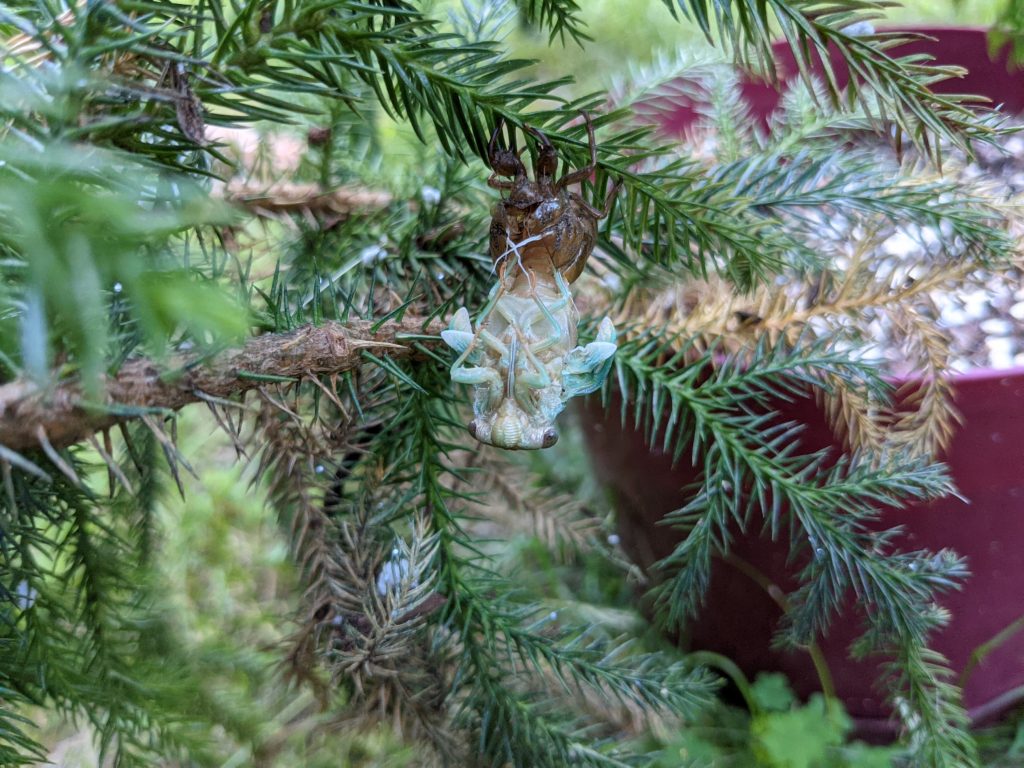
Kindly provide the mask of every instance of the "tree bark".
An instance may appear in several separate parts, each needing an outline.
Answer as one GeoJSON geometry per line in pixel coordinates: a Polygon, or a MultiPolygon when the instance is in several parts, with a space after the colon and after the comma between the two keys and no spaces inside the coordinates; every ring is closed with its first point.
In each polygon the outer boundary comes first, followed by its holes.
{"type": "MultiPolygon", "coordinates": [[[[100,403],[89,402],[79,381],[66,381],[47,388],[22,378],[0,386],[0,444],[16,452],[41,447],[47,440],[55,449],[71,445],[97,432],[141,415],[137,409],[176,411],[189,404],[211,398],[228,399],[273,381],[342,373],[363,363],[362,350],[398,359],[413,353],[409,337],[437,335],[442,327],[438,320],[425,327],[421,318],[407,318],[401,321],[386,321],[375,331],[369,321],[327,322],[319,326],[307,325],[287,333],[262,335],[249,340],[242,348],[231,350],[205,361],[193,356],[178,357],[161,364],[146,358],[127,361],[116,374],[100,382],[100,403]]],[[[438,341],[420,338],[419,342],[431,346],[438,341]]]]}

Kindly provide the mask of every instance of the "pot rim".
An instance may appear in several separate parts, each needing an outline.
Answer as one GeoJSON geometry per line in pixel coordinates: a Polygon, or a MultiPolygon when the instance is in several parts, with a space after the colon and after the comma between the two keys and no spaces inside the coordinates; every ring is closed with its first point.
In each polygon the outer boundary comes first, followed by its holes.
{"type": "MultiPolygon", "coordinates": [[[[1024,365],[1005,368],[977,368],[949,374],[948,379],[953,382],[978,381],[989,381],[994,379],[1024,377],[1024,365]]],[[[911,380],[915,377],[907,377],[911,380]]]]}

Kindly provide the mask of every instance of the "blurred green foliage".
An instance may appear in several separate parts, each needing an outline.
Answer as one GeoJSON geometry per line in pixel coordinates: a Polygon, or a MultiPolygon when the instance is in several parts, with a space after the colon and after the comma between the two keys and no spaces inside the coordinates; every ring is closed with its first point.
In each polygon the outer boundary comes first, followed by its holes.
{"type": "MultiPolygon", "coordinates": [[[[137,349],[159,356],[185,340],[189,346],[238,341],[254,324],[277,331],[340,309],[342,302],[318,291],[363,266],[370,297],[379,284],[414,285],[422,272],[433,272],[444,302],[454,300],[451,283],[489,276],[471,242],[456,256],[416,251],[411,233],[451,223],[452,214],[427,204],[422,171],[432,160],[440,198],[473,202],[473,212],[458,211],[459,221],[476,224],[487,214],[474,180],[456,163],[435,162],[437,140],[453,142],[452,156],[479,152],[482,124],[464,125],[454,118],[457,102],[510,110],[503,93],[439,78],[414,92],[425,106],[393,124],[372,106],[355,117],[341,102],[387,87],[350,80],[315,88],[303,77],[318,59],[292,81],[295,91],[243,105],[249,118],[288,114],[294,132],[329,124],[329,146],[306,153],[294,178],[336,184],[364,178],[420,196],[414,206],[397,206],[369,221],[343,222],[331,231],[267,226],[291,267],[287,287],[266,271],[253,284],[265,292],[267,311],[253,319],[245,302],[211,281],[265,267],[279,256],[256,253],[244,268],[204,242],[234,221],[224,207],[212,204],[201,185],[167,173],[168,166],[203,176],[211,171],[181,136],[192,129],[178,113],[176,129],[165,105],[140,102],[110,118],[78,125],[79,110],[116,99],[70,64],[64,80],[39,80],[49,102],[30,88],[5,101],[6,110],[32,112],[54,134],[47,154],[8,153],[0,170],[0,244],[11,313],[0,315],[0,358],[5,378],[23,370],[40,378],[79,369],[87,383],[137,349]],[[380,243],[381,232],[399,234],[383,265],[365,261],[361,249],[380,243]],[[131,158],[115,148],[82,151],[83,141],[115,143],[131,132],[131,158]],[[437,122],[438,137],[413,141],[426,112],[437,122]],[[329,98],[338,98],[314,119],[301,111],[329,98]],[[375,117],[384,125],[379,137],[362,124],[375,117]],[[428,97],[439,93],[450,100],[441,109],[428,97]],[[150,132],[132,133],[141,120],[150,132]]],[[[170,739],[197,766],[401,766],[417,764],[418,755],[390,729],[356,730],[306,688],[291,685],[281,669],[282,647],[294,629],[299,578],[265,484],[244,468],[211,417],[194,409],[181,415],[179,448],[196,472],[180,471],[183,496],[175,496],[151,439],[144,464],[160,478],[130,476],[152,493],[145,506],[109,488],[98,453],[82,448],[74,459],[88,470],[89,494],[114,494],[106,510],[145,549],[159,539],[160,555],[135,584],[108,585],[125,606],[123,614],[99,617],[95,625],[141,639],[128,655],[159,669],[154,689],[134,690],[123,679],[109,686],[115,697],[94,709],[152,698],[171,722],[170,739]]],[[[467,626],[482,685],[510,689],[479,637],[505,620],[517,630],[516,602],[498,603],[491,587],[499,574],[546,613],[537,640],[520,630],[521,658],[577,659],[601,686],[603,669],[585,653],[572,656],[583,635],[557,634],[559,627],[588,626],[587,640],[632,637],[637,651],[658,650],[666,661],[685,663],[685,657],[659,639],[637,611],[632,571],[609,539],[592,554],[572,555],[529,533],[475,543],[492,558],[495,574],[464,576],[447,564],[449,599],[470,606],[450,615],[467,626]]],[[[834,701],[795,702],[783,679],[767,676],[754,682],[750,713],[718,705],[693,727],[639,718],[658,738],[637,730],[624,735],[655,750],[651,765],[813,767],[886,765],[893,751],[850,743],[850,723],[834,701]]],[[[582,15],[601,46],[549,47],[547,35],[523,27],[510,36],[511,54],[541,59],[535,70],[543,79],[579,74],[578,94],[700,39],[692,26],[673,23],[666,7],[656,2],[587,0],[582,15]]],[[[300,29],[265,31],[250,2],[214,55],[233,65],[239,93],[227,96],[219,83],[200,82],[214,121],[228,121],[244,89],[257,87],[298,45],[296,36],[327,20],[314,8],[299,16],[300,29]]],[[[125,555],[103,539],[105,518],[85,525],[54,523],[40,533],[40,548],[49,553],[57,540],[75,532],[80,548],[45,562],[45,568],[73,573],[66,582],[42,579],[43,594],[26,621],[53,616],[70,625],[73,614],[56,610],[87,577],[125,555]],[[90,549],[92,535],[111,546],[90,549]]],[[[523,458],[534,487],[564,490],[606,524],[608,506],[582,459],[577,435],[570,431],[553,453],[523,458]]],[[[430,430],[449,416],[433,411],[407,389],[382,391],[401,394],[412,438],[389,445],[396,463],[419,451],[435,511],[449,500],[436,456],[449,445],[430,430]]],[[[387,61],[390,84],[434,69],[396,23],[400,61],[387,61]]],[[[512,693],[501,700],[539,734],[562,732],[512,693]]],[[[55,752],[77,742],[73,723],[47,724],[45,733],[55,752]]],[[[716,206],[702,199],[675,220],[690,225],[716,206]]],[[[399,115],[406,109],[397,93],[380,91],[381,103],[399,115]]],[[[566,131],[560,147],[581,154],[580,130],[566,131]]],[[[127,48],[123,27],[121,39],[84,50],[102,61],[107,45],[127,48]]],[[[623,690],[654,678],[617,672],[623,690]]],[[[331,694],[341,705],[352,690],[339,685],[331,694]]],[[[92,765],[101,759],[90,746],[79,762],[92,765]]],[[[50,514],[48,497],[38,493],[40,518],[50,514]]],[[[688,196],[693,184],[683,175],[676,185],[688,196]]],[[[968,4],[956,12],[978,18],[978,7],[968,4]]],[[[82,13],[87,41],[95,20],[82,13]]],[[[202,35],[195,35],[192,54],[202,53],[202,35]]],[[[503,722],[487,738],[508,735],[503,722]]],[[[667,178],[642,190],[653,196],[667,178]]],[[[65,484],[67,499],[85,505],[65,484]]],[[[457,530],[454,517],[438,528],[457,530]]]]}
{"type": "Polygon", "coordinates": [[[24,314],[0,312],[0,378],[7,378],[22,369],[44,382],[54,366],[52,336],[63,338],[60,362],[66,375],[79,367],[86,387],[94,386],[109,357],[120,361],[118,350],[132,348],[141,338],[150,354],[162,355],[173,334],[184,327],[198,343],[216,338],[223,344],[237,343],[248,334],[247,311],[225,290],[197,277],[215,277],[224,270],[206,256],[197,228],[229,224],[236,216],[225,203],[210,200],[204,189],[191,179],[171,177],[123,152],[61,143],[50,144],[45,153],[27,152],[9,139],[0,145],[0,251],[6,279],[0,285],[0,295],[24,309],[24,314]],[[108,316],[108,303],[130,300],[108,316]],[[191,260],[193,269],[181,268],[191,260]]]}

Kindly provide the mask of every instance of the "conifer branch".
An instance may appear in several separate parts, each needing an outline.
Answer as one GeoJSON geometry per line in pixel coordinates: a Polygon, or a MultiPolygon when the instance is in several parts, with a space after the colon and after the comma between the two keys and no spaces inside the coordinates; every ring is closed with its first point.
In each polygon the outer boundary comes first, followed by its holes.
{"type": "Polygon", "coordinates": [[[24,378],[0,386],[0,445],[16,451],[37,448],[41,429],[50,444],[58,449],[85,439],[98,431],[153,411],[176,411],[189,404],[212,398],[234,398],[269,381],[296,380],[311,376],[343,373],[363,363],[363,350],[373,349],[377,356],[404,357],[414,352],[403,340],[404,335],[416,336],[420,344],[432,344],[428,337],[441,329],[439,323],[429,324],[418,317],[378,324],[360,320],[347,323],[327,322],[319,326],[308,325],[287,333],[269,334],[252,338],[240,349],[225,352],[207,361],[193,355],[163,364],[145,357],[126,362],[117,373],[102,382],[100,402],[88,400],[79,381],[63,382],[50,389],[24,378]]]}
{"type": "Polygon", "coordinates": [[[224,192],[224,198],[258,216],[269,219],[288,220],[288,216],[299,215],[309,219],[323,219],[329,225],[342,221],[354,215],[375,213],[385,209],[394,201],[388,192],[354,187],[341,187],[333,189],[326,189],[317,184],[284,182],[265,184],[248,182],[228,185],[224,192]]]}
{"type": "Polygon", "coordinates": [[[516,0],[515,4],[525,21],[549,30],[549,41],[553,43],[556,38],[564,45],[566,32],[570,35],[576,43],[582,46],[584,42],[592,39],[584,30],[585,25],[579,17],[580,7],[576,0],[516,0]]]}
{"type": "MultiPolygon", "coordinates": [[[[932,600],[965,577],[964,563],[950,553],[900,552],[893,530],[874,533],[877,509],[950,492],[947,474],[928,458],[952,428],[944,339],[934,331],[928,293],[1006,263],[1017,248],[1002,211],[978,185],[918,175],[876,151],[894,135],[929,155],[995,134],[997,119],[977,120],[964,99],[934,94],[931,85],[958,72],[892,53],[901,36],[864,34],[878,0],[853,0],[841,9],[820,0],[660,0],[678,18],[688,18],[736,59],[771,75],[773,29],[788,39],[803,77],[765,130],[747,114],[735,74],[700,62],[670,61],[608,109],[601,94],[573,97],[567,79],[538,81],[501,41],[514,16],[561,39],[587,40],[580,0],[466,1],[447,26],[428,5],[396,0],[128,2],[17,5],[0,11],[9,62],[0,79],[0,373],[0,449],[1,611],[14,653],[0,655],[0,763],[29,757],[38,745],[17,733],[20,698],[87,716],[114,763],[151,752],[179,762],[224,763],[181,739],[212,727],[249,742],[245,724],[194,702],[205,668],[148,616],[162,605],[140,564],[172,559],[153,512],[162,487],[205,454],[183,456],[162,416],[202,400],[284,522],[302,587],[288,662],[290,675],[313,690],[338,732],[384,721],[444,764],[543,766],[642,764],[616,714],[593,706],[596,699],[651,717],[690,720],[710,706],[715,681],[671,652],[650,653],[572,605],[558,612],[507,572],[481,531],[516,524],[569,552],[602,542],[563,483],[527,483],[511,464],[458,464],[468,451],[463,392],[455,394],[434,335],[455,306],[480,307],[494,281],[486,236],[495,192],[483,183],[494,125],[540,128],[571,169],[591,162],[582,109],[595,113],[597,171],[581,185],[584,199],[602,205],[609,184],[621,184],[591,264],[609,295],[578,286],[582,315],[618,317],[617,378],[625,406],[651,443],[690,461],[702,481],[667,522],[688,536],[658,570],[663,622],[676,625],[700,606],[712,557],[728,552],[735,530],[765,526],[803,563],[781,639],[801,643],[821,633],[851,595],[865,608],[865,632],[853,651],[895,659],[885,678],[917,765],[971,766],[979,762],[947,663],[926,648],[930,633],[946,619],[932,600]],[[799,426],[771,419],[775,403],[818,394],[850,443],[846,458],[799,451],[799,426]],[[866,352],[874,317],[927,383],[904,408],[866,352]],[[312,131],[286,164],[275,162],[272,135],[251,159],[216,134],[262,118],[312,131]],[[701,103],[696,156],[653,135],[645,102],[701,103]],[[948,246],[893,267],[871,257],[879,235],[908,224],[938,233],[948,246]],[[234,350],[181,347],[182,340],[247,338],[250,316],[262,317],[261,336],[234,350]],[[381,128],[381,112],[416,133],[426,150],[398,162],[402,125],[381,128]],[[91,468],[97,454],[107,465],[110,500],[98,498],[91,468]],[[39,470],[20,450],[45,452],[54,471],[39,470]],[[143,360],[144,350],[170,348],[177,354],[143,360]],[[101,432],[119,423],[123,446],[101,432]],[[92,452],[67,450],[88,438],[92,452]]],[[[291,726],[275,713],[251,729],[282,745],[291,726]]]]}

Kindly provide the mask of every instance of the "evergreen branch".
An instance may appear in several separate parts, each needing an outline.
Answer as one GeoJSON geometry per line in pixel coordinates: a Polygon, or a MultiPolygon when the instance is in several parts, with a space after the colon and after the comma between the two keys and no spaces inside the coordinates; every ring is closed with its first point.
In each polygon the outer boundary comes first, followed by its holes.
{"type": "Polygon", "coordinates": [[[359,187],[342,187],[334,189],[325,189],[317,184],[300,184],[284,182],[264,184],[250,182],[245,184],[229,184],[224,191],[224,197],[227,201],[244,208],[258,216],[272,219],[287,220],[296,215],[312,219],[322,219],[325,226],[332,226],[354,215],[371,215],[387,208],[394,200],[387,192],[366,189],[359,187]]]}
{"type": "Polygon", "coordinates": [[[579,17],[580,7],[577,0],[515,0],[515,4],[525,20],[530,24],[549,29],[549,41],[553,42],[557,36],[564,46],[566,31],[581,48],[584,41],[589,41],[593,39],[583,31],[585,25],[579,17]]]}
{"type": "MultiPolygon", "coordinates": [[[[25,587],[17,600],[0,584],[0,673],[4,680],[3,703],[26,700],[87,721],[94,731],[101,758],[119,766],[151,765],[159,756],[199,758],[206,751],[202,736],[194,731],[197,720],[195,679],[183,676],[181,665],[167,663],[167,656],[155,650],[166,627],[153,618],[148,566],[138,564],[138,523],[147,499],[116,493],[106,504],[60,475],[45,485],[22,473],[12,473],[7,496],[0,496],[0,528],[4,533],[0,556],[5,574],[23,574],[25,587]]],[[[31,755],[31,744],[21,743],[17,733],[0,732],[0,754],[5,754],[5,741],[21,756],[31,755]]],[[[140,476],[132,472],[137,487],[145,490],[155,469],[154,456],[145,456],[140,476]]],[[[84,475],[87,468],[70,455],[78,474],[84,475]]]]}
{"type": "Polygon", "coordinates": [[[550,486],[533,484],[525,467],[510,460],[500,452],[483,448],[471,457],[469,465],[476,474],[474,488],[483,492],[477,504],[483,508],[483,514],[498,523],[508,534],[525,533],[538,539],[554,554],[569,563],[576,555],[599,547],[600,521],[574,496],[550,486]]]}
{"type": "MultiPolygon", "coordinates": [[[[17,708],[31,704],[31,699],[0,684],[0,764],[8,766],[33,765],[46,760],[46,752],[42,745],[27,734],[28,727],[35,725],[33,721],[18,712],[17,708]]],[[[0,641],[0,648],[13,644],[3,637],[0,641]]],[[[4,649],[5,655],[13,655],[13,649],[4,649]]]]}
{"type": "Polygon", "coordinates": [[[400,534],[405,522],[405,491],[367,480],[357,492],[348,494],[352,471],[381,425],[368,417],[395,388],[378,370],[369,367],[349,375],[358,376],[363,419],[349,420],[348,409],[357,404],[336,389],[292,386],[288,413],[266,400],[259,416],[260,458],[258,476],[269,476],[272,498],[284,523],[288,524],[295,559],[300,568],[305,588],[299,617],[300,628],[293,638],[288,656],[288,675],[310,685],[325,709],[332,696],[331,684],[346,688],[349,701],[343,716],[354,725],[398,720],[409,738],[428,740],[448,762],[456,762],[462,748],[453,739],[444,702],[447,692],[447,648],[436,639],[427,621],[445,601],[434,589],[432,540],[421,517],[411,522],[410,542],[400,534]],[[291,415],[308,407],[307,400],[325,392],[338,411],[323,403],[320,418],[308,423],[291,415]],[[327,680],[317,670],[326,667],[327,680]]]}
{"type": "Polygon", "coordinates": [[[915,645],[907,645],[895,648],[886,667],[883,685],[889,686],[889,700],[902,719],[913,757],[912,765],[924,768],[977,768],[980,764],[977,746],[968,729],[970,724],[967,714],[960,700],[960,691],[953,683],[947,660],[935,651],[915,645]]]}
{"type": "MultiPolygon", "coordinates": [[[[885,386],[871,370],[871,364],[850,360],[819,342],[816,351],[803,344],[770,346],[764,341],[748,356],[717,361],[714,348],[680,370],[676,362],[687,353],[674,351],[671,341],[640,337],[621,346],[616,361],[620,389],[627,395],[636,392],[634,411],[637,424],[643,423],[647,440],[680,457],[686,443],[691,445],[690,461],[703,472],[702,487],[688,505],[669,517],[687,528],[689,536],[664,565],[684,576],[661,598],[672,625],[694,613],[703,590],[689,587],[706,583],[711,556],[727,551],[731,524],[746,528],[755,509],[760,511],[773,535],[781,529],[785,513],[816,541],[810,548],[824,547],[838,559],[850,552],[851,562],[830,560],[827,566],[874,569],[873,535],[863,523],[876,517],[875,504],[895,504],[905,498],[934,498],[952,490],[941,468],[914,460],[901,462],[889,456],[881,468],[863,462],[841,463],[829,469],[826,453],[797,454],[798,426],[773,420],[772,403],[808,396],[811,388],[822,385],[825,376],[837,377],[849,388],[867,387],[882,398],[885,386]],[[832,516],[845,520],[837,529],[832,516]]],[[[811,602],[818,610],[835,608],[846,586],[867,590],[863,597],[891,604],[891,592],[912,593],[911,584],[926,585],[923,573],[852,578],[846,571],[820,572],[834,588],[811,602]]],[[[916,616],[914,606],[906,605],[898,617],[889,617],[910,635],[916,616]]],[[[814,615],[797,621],[804,637],[823,628],[814,615]]]]}
{"type": "MultiPolygon", "coordinates": [[[[583,732],[579,725],[563,713],[552,712],[552,707],[541,700],[535,700],[513,692],[500,680],[476,675],[467,703],[467,712],[463,718],[471,729],[479,732],[477,746],[480,753],[478,760],[480,766],[525,768],[573,765],[582,765],[594,768],[627,768],[630,764],[619,757],[591,746],[593,739],[583,732]]],[[[486,656],[480,659],[481,665],[490,661],[486,656]]]]}
{"type": "Polygon", "coordinates": [[[826,158],[817,147],[794,155],[774,153],[784,134],[772,138],[776,144],[711,171],[716,179],[731,183],[735,200],[743,200],[753,218],[762,216],[790,240],[788,266],[778,284],[757,286],[748,296],[738,296],[732,286],[714,278],[681,284],[674,278],[655,276],[633,289],[619,314],[619,323],[663,328],[675,351],[689,344],[701,350],[715,344],[744,355],[762,339],[797,347],[813,338],[841,339],[865,357],[878,354],[865,346],[883,330],[887,344],[905,353],[895,372],[900,377],[912,372],[923,382],[917,391],[890,404],[870,391],[835,380],[822,392],[828,374],[816,385],[835,430],[849,440],[852,449],[874,453],[898,445],[915,454],[930,455],[946,444],[958,419],[945,378],[948,342],[934,323],[933,297],[974,279],[979,263],[996,272],[1010,267],[1018,247],[1008,213],[980,189],[963,182],[904,177],[859,151],[826,158]],[[899,258],[877,258],[887,239],[900,229],[919,240],[919,247],[899,258]],[[827,219],[836,214],[842,223],[833,231],[827,219]]]}
{"type": "Polygon", "coordinates": [[[1016,243],[1001,225],[1006,219],[990,198],[955,181],[923,177],[906,178],[898,166],[879,163],[877,152],[848,152],[838,157],[817,147],[784,154],[767,149],[714,169],[713,178],[728,184],[734,196],[762,215],[775,215],[799,226],[800,219],[821,211],[842,210],[847,216],[856,215],[937,227],[944,219],[978,257],[996,262],[1004,260],[1016,249],[1016,243]]]}
{"type": "Polygon", "coordinates": [[[586,629],[567,627],[550,634],[537,631],[551,620],[546,614],[532,626],[511,625],[503,631],[502,643],[522,661],[533,666],[547,665],[567,690],[586,687],[645,709],[661,710],[685,717],[693,715],[708,704],[710,694],[718,685],[705,670],[681,663],[668,663],[664,655],[656,653],[641,654],[629,652],[630,642],[610,643],[602,638],[592,637],[586,629]]]}
{"type": "Polygon", "coordinates": [[[954,384],[949,372],[949,341],[945,331],[927,316],[909,309],[894,314],[894,321],[904,333],[910,357],[919,362],[914,371],[917,381],[908,382],[902,389],[906,396],[900,399],[899,408],[887,426],[895,446],[903,446],[912,454],[934,456],[949,446],[962,419],[954,401],[954,384]]]}
{"type": "Polygon", "coordinates": [[[891,56],[887,50],[916,38],[911,33],[875,33],[872,23],[886,6],[878,0],[856,0],[840,5],[818,0],[689,0],[680,4],[685,15],[697,22],[710,42],[715,36],[746,66],[754,62],[775,81],[779,77],[772,50],[772,28],[778,25],[796,60],[801,77],[810,86],[815,68],[822,71],[827,95],[834,107],[855,101],[881,124],[891,121],[937,161],[941,159],[941,141],[948,141],[969,152],[970,139],[990,137],[993,133],[973,116],[968,98],[937,94],[931,88],[936,82],[964,75],[960,67],[928,65],[922,56],[891,56]],[[829,56],[836,54],[850,72],[844,94],[829,56]]]}
{"type": "Polygon", "coordinates": [[[371,322],[354,320],[346,324],[331,321],[319,326],[306,326],[287,333],[261,335],[248,341],[243,348],[226,352],[209,359],[189,357],[162,364],[154,360],[138,359],[127,361],[116,374],[101,381],[101,398],[88,398],[79,382],[63,382],[50,389],[23,378],[0,386],[0,444],[17,451],[38,448],[40,429],[53,447],[65,447],[109,427],[154,411],[169,412],[210,397],[224,399],[238,396],[269,382],[295,381],[310,376],[339,374],[362,364],[364,351],[372,349],[385,358],[416,355],[411,345],[402,340],[403,333],[417,335],[417,342],[429,347],[435,343],[421,335],[438,333],[440,322],[428,323],[414,317],[387,322],[375,330],[371,322]]]}
{"type": "MultiPolygon", "coordinates": [[[[634,424],[643,428],[648,443],[657,444],[659,433],[664,432],[663,450],[682,455],[692,425],[704,423],[698,419],[716,417],[750,419],[749,428],[763,428],[751,414],[751,408],[768,408],[772,399],[791,400],[806,397],[830,375],[852,389],[866,388],[882,400],[888,388],[869,362],[853,359],[845,352],[831,348],[829,340],[811,340],[809,335],[790,343],[774,343],[764,336],[752,347],[731,353],[710,336],[706,339],[676,336],[670,329],[634,329],[632,338],[620,346],[615,364],[618,386],[624,397],[623,414],[625,418],[628,400],[633,399],[634,424]]],[[[704,446],[698,443],[693,446],[693,460],[704,446]]]]}
{"type": "Polygon", "coordinates": [[[553,706],[543,707],[521,689],[530,690],[529,679],[553,678],[571,710],[579,709],[574,699],[587,690],[602,698],[632,704],[645,711],[691,718],[707,706],[718,682],[704,670],[667,659],[662,653],[631,654],[627,645],[590,637],[586,628],[552,628],[548,614],[528,626],[523,623],[535,610],[528,606],[509,607],[504,599],[494,600],[466,584],[461,595],[473,624],[463,630],[463,641],[469,647],[467,673],[474,687],[465,708],[475,710],[473,729],[479,732],[479,741],[490,765],[555,766],[579,763],[596,766],[637,764],[637,756],[608,743],[600,751],[586,745],[595,739],[577,733],[574,720],[553,706]],[[536,729],[536,740],[526,736],[536,729]]]}

